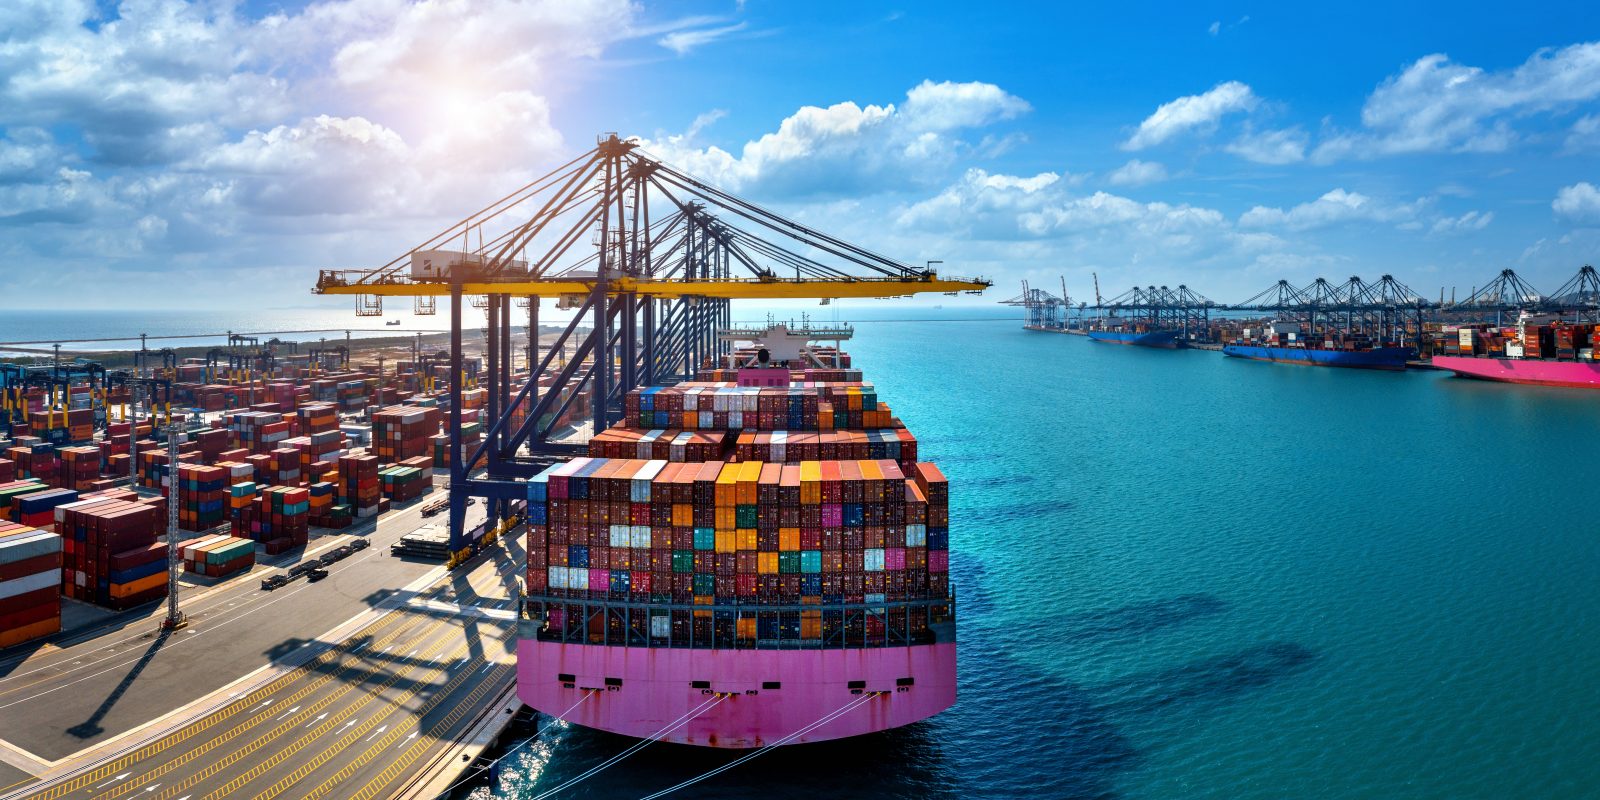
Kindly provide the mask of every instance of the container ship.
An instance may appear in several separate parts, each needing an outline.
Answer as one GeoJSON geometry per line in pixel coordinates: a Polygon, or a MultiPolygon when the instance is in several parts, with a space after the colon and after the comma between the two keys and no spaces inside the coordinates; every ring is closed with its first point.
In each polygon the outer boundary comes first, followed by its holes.
{"type": "Polygon", "coordinates": [[[1600,344],[1600,325],[1567,323],[1534,317],[1524,314],[1514,326],[1500,328],[1485,326],[1447,326],[1439,340],[1440,346],[1431,359],[1434,366],[1454,372],[1457,376],[1502,382],[1576,388],[1600,389],[1600,361],[1596,361],[1596,344],[1600,344]]]}
{"type": "Polygon", "coordinates": [[[1141,325],[1106,328],[1092,328],[1086,332],[1091,340],[1104,343],[1168,349],[1175,349],[1178,345],[1179,331],[1174,330],[1151,328],[1141,325]]]}
{"type": "Polygon", "coordinates": [[[634,737],[721,748],[748,748],[846,738],[906,725],[942,712],[956,699],[955,605],[950,583],[948,487],[937,466],[919,460],[915,441],[840,350],[818,355],[787,330],[676,386],[642,388],[625,395],[625,423],[591,439],[587,455],[551,467],[527,482],[527,588],[518,646],[518,693],[524,704],[576,724],[634,737]]]}
{"type": "Polygon", "coordinates": [[[1228,356],[1254,360],[1305,365],[1398,371],[1406,369],[1407,362],[1417,355],[1413,347],[1375,342],[1363,336],[1326,333],[1315,339],[1308,338],[1298,324],[1276,322],[1259,332],[1245,329],[1240,339],[1223,345],[1222,352],[1228,356]]]}

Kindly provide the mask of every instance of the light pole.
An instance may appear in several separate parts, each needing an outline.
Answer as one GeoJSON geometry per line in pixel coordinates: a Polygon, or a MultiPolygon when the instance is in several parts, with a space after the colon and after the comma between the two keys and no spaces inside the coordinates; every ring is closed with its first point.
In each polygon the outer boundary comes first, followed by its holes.
{"type": "Polygon", "coordinates": [[[178,605],[178,581],[180,562],[178,543],[180,481],[179,477],[178,456],[180,432],[179,425],[168,416],[168,499],[167,505],[168,523],[167,528],[168,612],[161,625],[162,631],[173,631],[187,626],[187,620],[178,605]]]}

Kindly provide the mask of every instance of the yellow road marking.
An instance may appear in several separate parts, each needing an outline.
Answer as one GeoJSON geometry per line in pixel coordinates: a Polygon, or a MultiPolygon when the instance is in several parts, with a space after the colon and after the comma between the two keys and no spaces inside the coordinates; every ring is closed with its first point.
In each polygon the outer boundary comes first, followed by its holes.
{"type": "MultiPolygon", "coordinates": [[[[284,688],[310,671],[338,656],[343,651],[336,647],[323,652],[316,658],[284,674],[270,683],[184,727],[115,760],[53,787],[42,794],[34,796],[33,800],[51,800],[112,775],[127,766],[161,752],[215,725],[240,711],[253,706],[284,688]]],[[[345,642],[357,635],[379,631],[403,619],[403,616],[391,614],[347,638],[345,642]]]]}
{"type": "MultiPolygon", "coordinates": [[[[266,790],[257,795],[257,799],[281,797],[285,789],[302,779],[335,756],[344,752],[351,743],[367,733],[383,719],[398,711],[403,713],[406,702],[416,695],[415,690],[408,690],[393,701],[386,700],[378,694],[374,695],[373,702],[383,702],[390,710],[376,714],[358,726],[351,728],[348,732],[266,790]]],[[[263,772],[309,744],[316,736],[304,737],[290,747],[275,753],[272,758],[207,795],[207,799],[227,796],[232,791],[246,784],[263,772]]],[[[470,648],[470,643],[464,641],[453,649],[445,663],[452,663],[470,648]]],[[[429,680],[446,672],[442,666],[427,671],[429,680]]],[[[366,708],[370,703],[348,709],[345,716],[366,708]]],[[[442,639],[433,649],[437,650],[446,643],[442,639]]]]}
{"type": "MultiPolygon", "coordinates": [[[[142,774],[138,778],[118,784],[116,788],[98,797],[108,800],[134,790],[146,783],[197,758],[239,736],[284,706],[292,704],[320,689],[329,682],[359,671],[355,665],[342,666],[337,673],[327,674],[309,683],[288,697],[280,699],[262,711],[228,730],[142,774]]],[[[306,709],[294,712],[286,726],[305,719],[351,690],[348,686],[342,690],[315,703],[306,709]]],[[[370,646],[376,648],[408,633],[396,630],[370,646]]],[[[436,625],[424,631],[410,631],[412,639],[419,639],[436,631],[436,625]]],[[[379,668],[366,669],[368,675],[375,674],[379,668]]]]}
{"type": "MultiPolygon", "coordinates": [[[[305,796],[306,800],[324,796],[337,783],[347,778],[386,748],[408,727],[417,727],[419,734],[422,720],[449,692],[444,692],[415,716],[415,726],[399,726],[392,730],[353,762],[305,796]]],[[[489,680],[480,681],[468,697],[456,703],[452,710],[428,731],[447,732],[463,715],[474,709],[507,665],[502,664],[488,674],[489,680]]],[[[394,761],[377,777],[367,783],[355,797],[368,798],[376,796],[376,792],[391,782],[425,750],[424,743],[421,738],[406,749],[401,758],[394,761]]],[[[467,676],[464,672],[457,680],[467,676]]]]}
{"type": "MultiPolygon", "coordinates": [[[[33,796],[33,800],[51,800],[113,775],[129,765],[163,752],[275,694],[310,671],[348,653],[336,646],[243,697],[211,712],[195,722],[127,754],[33,796]]],[[[405,614],[390,613],[346,637],[339,645],[344,645],[358,636],[371,635],[402,621],[415,619],[405,614]]],[[[224,735],[222,741],[236,737],[243,730],[253,726],[276,709],[266,709],[224,735]]],[[[483,589],[469,579],[468,588],[481,595],[498,588],[499,570],[493,570],[487,575],[488,587],[483,589]]],[[[297,691],[293,698],[301,698],[332,680],[333,676],[322,676],[311,686],[297,691]]],[[[422,599],[449,590],[450,585],[435,583],[417,594],[422,599]]],[[[209,746],[181,757],[172,767],[179,766],[210,750],[209,746]]],[[[424,635],[432,636],[447,620],[433,624],[424,635]]],[[[395,630],[383,638],[385,642],[401,633],[395,630]]],[[[23,780],[9,788],[29,783],[23,780]]],[[[297,719],[302,722],[306,715],[298,715],[297,719]]],[[[146,781],[152,776],[146,775],[141,781],[146,781]]]]}

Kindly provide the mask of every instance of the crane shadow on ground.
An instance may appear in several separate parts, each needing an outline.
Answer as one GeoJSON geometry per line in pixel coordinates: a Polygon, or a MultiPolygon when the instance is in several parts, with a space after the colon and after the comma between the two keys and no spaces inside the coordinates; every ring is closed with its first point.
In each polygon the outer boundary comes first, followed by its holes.
{"type": "Polygon", "coordinates": [[[105,733],[100,724],[117,703],[129,690],[171,637],[174,631],[163,629],[155,637],[140,658],[129,671],[117,684],[104,700],[86,720],[67,729],[66,732],[73,737],[86,740],[105,733]]]}

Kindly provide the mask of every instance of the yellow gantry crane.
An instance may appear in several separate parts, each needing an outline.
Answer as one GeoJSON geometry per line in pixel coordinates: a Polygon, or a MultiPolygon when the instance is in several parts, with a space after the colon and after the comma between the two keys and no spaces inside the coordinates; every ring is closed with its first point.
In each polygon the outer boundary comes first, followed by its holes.
{"type": "Polygon", "coordinates": [[[451,551],[467,555],[488,535],[503,531],[526,487],[515,479],[533,475],[552,458],[580,452],[552,435],[564,425],[580,421],[597,434],[619,417],[622,396],[635,387],[682,381],[726,352],[729,344],[715,333],[731,324],[731,301],[903,297],[926,293],[980,293],[992,284],[982,278],[954,278],[873,252],[736,197],[643,153],[636,142],[605,133],[593,149],[490,204],[374,270],[321,270],[314,292],[355,297],[357,315],[382,315],[384,298],[412,298],[414,314],[434,314],[437,298],[448,297],[451,314],[450,376],[451,482],[451,551]],[[461,321],[463,296],[486,313],[488,324],[479,385],[487,388],[485,439],[467,454],[458,435],[465,368],[461,321]],[[511,320],[513,298],[527,310],[529,372],[512,383],[511,320]],[[542,298],[554,298],[556,310],[575,312],[551,347],[540,357],[539,315],[542,298]],[[486,497],[492,512],[484,526],[471,534],[462,529],[467,497],[486,497]],[[541,390],[540,376],[555,375],[541,390]]]}

